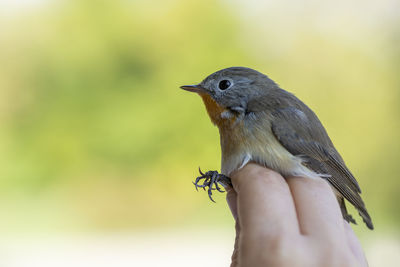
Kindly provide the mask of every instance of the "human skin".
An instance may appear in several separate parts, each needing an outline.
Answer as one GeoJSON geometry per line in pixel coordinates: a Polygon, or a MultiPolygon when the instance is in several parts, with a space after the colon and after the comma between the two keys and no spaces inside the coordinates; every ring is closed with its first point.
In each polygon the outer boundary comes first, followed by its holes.
{"type": "Polygon", "coordinates": [[[285,179],[278,173],[253,163],[249,163],[244,167],[231,175],[233,188],[227,188],[227,200],[236,223],[236,236],[231,267],[290,266],[368,266],[361,246],[351,227],[343,218],[336,198],[329,184],[324,180],[299,177],[289,177],[285,179]]]}

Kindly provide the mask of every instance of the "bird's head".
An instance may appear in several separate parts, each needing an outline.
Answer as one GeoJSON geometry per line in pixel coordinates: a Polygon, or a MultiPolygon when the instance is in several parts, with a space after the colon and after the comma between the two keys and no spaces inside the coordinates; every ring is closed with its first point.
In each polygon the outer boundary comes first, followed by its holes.
{"type": "Polygon", "coordinates": [[[213,123],[219,125],[227,121],[231,122],[235,121],[237,116],[242,112],[247,112],[247,107],[249,102],[257,98],[268,95],[268,93],[278,87],[274,82],[265,75],[252,69],[243,67],[232,67],[230,68],[222,69],[206,77],[201,83],[194,85],[185,85],[180,87],[183,89],[192,92],[196,92],[202,97],[209,115],[213,123]]]}

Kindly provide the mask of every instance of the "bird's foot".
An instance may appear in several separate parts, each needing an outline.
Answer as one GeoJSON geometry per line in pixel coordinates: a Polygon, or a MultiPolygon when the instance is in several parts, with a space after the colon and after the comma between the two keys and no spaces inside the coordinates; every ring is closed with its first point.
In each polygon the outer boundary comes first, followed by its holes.
{"type": "Polygon", "coordinates": [[[194,183],[193,181],[194,186],[195,184],[196,190],[202,187],[204,191],[208,187],[207,191],[210,199],[211,199],[211,201],[215,202],[212,197],[212,190],[216,190],[220,192],[226,192],[220,188],[218,184],[219,183],[225,187],[228,186],[232,186],[231,179],[228,177],[222,174],[220,174],[216,171],[209,171],[205,173],[202,172],[200,168],[199,167],[199,171],[201,175],[201,176],[197,177],[194,183]],[[203,183],[199,184],[202,179],[204,179],[203,183]]]}

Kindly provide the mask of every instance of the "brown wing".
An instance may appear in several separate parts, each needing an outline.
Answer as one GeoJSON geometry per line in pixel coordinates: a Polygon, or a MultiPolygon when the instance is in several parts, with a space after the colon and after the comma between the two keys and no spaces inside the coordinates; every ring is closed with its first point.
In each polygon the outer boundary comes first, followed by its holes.
{"type": "Polygon", "coordinates": [[[271,126],[274,134],[279,141],[288,151],[294,155],[302,156],[305,160],[304,164],[309,168],[316,172],[331,175],[326,179],[356,208],[366,224],[368,228],[373,229],[373,225],[370,217],[360,196],[361,191],[357,182],[332,144],[325,130],[319,120],[311,110],[307,109],[307,115],[300,110],[293,107],[278,109],[272,113],[273,119],[271,126]]]}

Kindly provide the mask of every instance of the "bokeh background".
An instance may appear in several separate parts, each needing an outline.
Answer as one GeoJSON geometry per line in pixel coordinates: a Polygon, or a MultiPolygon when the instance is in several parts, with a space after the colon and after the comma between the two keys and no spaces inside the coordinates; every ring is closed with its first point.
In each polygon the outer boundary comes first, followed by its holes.
{"type": "Polygon", "coordinates": [[[362,242],[371,266],[395,266],[400,260],[400,133],[400,2],[395,0],[318,1],[172,0],[157,1],[131,0],[102,1],[96,0],[0,0],[0,266],[227,266],[233,246],[234,224],[222,194],[216,197],[217,204],[209,202],[205,193],[196,193],[191,182],[196,175],[198,166],[204,169],[219,169],[220,156],[218,131],[209,121],[200,98],[179,89],[180,85],[200,82],[207,75],[219,69],[231,66],[248,66],[267,74],[284,88],[294,93],[308,104],[319,116],[345,160],[363,188],[363,196],[377,229],[369,231],[362,224],[353,227],[362,242]]]}

